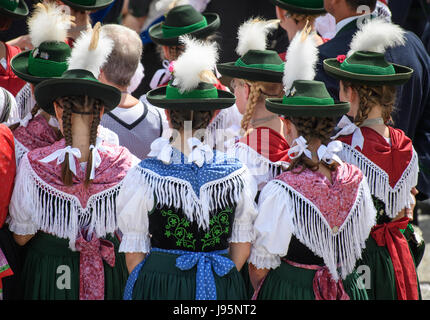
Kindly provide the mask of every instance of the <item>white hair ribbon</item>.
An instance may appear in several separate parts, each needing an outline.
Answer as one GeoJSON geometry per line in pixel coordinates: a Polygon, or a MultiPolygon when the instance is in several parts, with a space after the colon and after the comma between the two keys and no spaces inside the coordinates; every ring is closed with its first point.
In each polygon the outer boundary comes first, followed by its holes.
{"type": "Polygon", "coordinates": [[[76,174],[76,166],[74,156],[78,158],[81,158],[81,153],[79,149],[77,148],[73,148],[70,146],[65,147],[65,148],[57,150],[43,159],[39,160],[41,162],[48,163],[56,159],[57,161],[57,165],[58,165],[64,162],[66,154],[68,154],[69,160],[69,167],[75,176],[76,174]]]}
{"type": "Polygon", "coordinates": [[[342,165],[343,163],[339,157],[334,153],[339,153],[342,149],[342,143],[339,141],[331,141],[327,146],[323,145],[322,145],[318,148],[317,153],[319,160],[322,161],[326,162],[328,164],[332,164],[334,160],[335,161],[342,165]]]}
{"type": "Polygon", "coordinates": [[[306,157],[312,159],[312,155],[310,151],[306,148],[308,147],[306,139],[302,136],[301,136],[296,139],[295,139],[293,143],[293,147],[290,148],[288,152],[288,157],[289,155],[290,159],[295,159],[299,157],[304,153],[306,157]]]}
{"type": "Polygon", "coordinates": [[[20,119],[19,124],[20,122],[20,126],[27,127],[27,126],[29,122],[32,118],[32,115],[30,111],[23,119],[20,119]]]}
{"type": "Polygon", "coordinates": [[[363,135],[360,128],[355,125],[348,117],[344,115],[341,119],[337,125],[337,126],[342,129],[334,136],[330,139],[334,140],[338,138],[339,136],[344,135],[348,135],[353,134],[352,138],[351,147],[355,149],[355,146],[359,146],[361,150],[363,149],[364,139],[363,135]]]}
{"type": "Polygon", "coordinates": [[[151,150],[149,154],[147,155],[150,157],[155,157],[159,160],[166,164],[170,164],[171,162],[172,155],[173,149],[170,143],[169,139],[168,139],[162,137],[155,139],[151,144],[151,150]]]}
{"type": "Polygon", "coordinates": [[[101,138],[97,138],[96,141],[96,146],[92,145],[91,144],[89,148],[92,153],[92,163],[90,176],[89,180],[93,180],[95,176],[95,169],[99,167],[102,161],[99,151],[105,152],[108,150],[103,146],[101,144],[103,140],[101,138]]]}
{"type": "Polygon", "coordinates": [[[200,140],[194,137],[188,139],[188,144],[191,150],[192,150],[188,158],[188,162],[191,163],[195,163],[198,167],[202,167],[202,166],[205,162],[209,162],[213,159],[214,155],[212,148],[208,145],[207,144],[203,144],[200,140]]]}
{"type": "Polygon", "coordinates": [[[48,122],[49,125],[56,128],[59,128],[59,123],[57,119],[55,117],[51,116],[48,122]]]}

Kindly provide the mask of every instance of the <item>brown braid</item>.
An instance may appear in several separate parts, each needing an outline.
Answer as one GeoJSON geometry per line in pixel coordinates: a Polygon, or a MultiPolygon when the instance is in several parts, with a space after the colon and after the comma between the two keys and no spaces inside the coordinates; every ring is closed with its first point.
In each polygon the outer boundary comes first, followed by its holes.
{"type": "MultiPolygon", "coordinates": [[[[303,136],[309,144],[316,140],[320,140],[322,144],[326,144],[330,142],[334,127],[335,127],[336,122],[334,118],[319,118],[315,117],[307,118],[291,118],[287,118],[293,123],[297,130],[299,136],[303,136]]],[[[336,170],[336,163],[329,165],[324,162],[316,162],[302,154],[300,157],[292,160],[287,170],[296,173],[300,173],[307,168],[313,171],[317,171],[319,169],[319,165],[322,164],[332,171],[336,170]],[[293,171],[297,167],[301,167],[301,170],[297,171],[293,171]]]]}
{"type": "Polygon", "coordinates": [[[367,119],[369,114],[373,107],[377,106],[381,106],[382,110],[382,117],[385,124],[387,124],[392,121],[391,115],[393,111],[396,97],[396,88],[393,86],[370,86],[353,84],[348,82],[343,82],[345,88],[351,88],[357,91],[359,98],[359,107],[356,115],[354,121],[357,126],[359,126],[367,119]]]}
{"type": "MultiPolygon", "coordinates": [[[[32,119],[34,118],[37,113],[40,109],[40,106],[37,104],[35,104],[31,111],[30,111],[32,119]]],[[[9,126],[10,130],[14,130],[20,126],[20,123],[19,122],[9,126]]]]}
{"type": "MultiPolygon", "coordinates": [[[[63,109],[63,114],[62,118],[63,124],[63,133],[65,140],[67,146],[72,146],[73,142],[72,135],[72,128],[71,121],[73,112],[91,112],[93,115],[90,132],[90,139],[89,144],[96,145],[97,131],[100,120],[100,111],[103,106],[101,101],[98,99],[80,96],[76,96],[72,97],[67,97],[61,98],[58,102],[63,109]]],[[[72,185],[73,174],[69,167],[68,158],[67,156],[62,164],[62,180],[65,185],[68,186],[72,185]]],[[[85,185],[88,186],[90,183],[89,177],[91,172],[92,160],[92,153],[90,152],[87,164],[85,185]]]]}

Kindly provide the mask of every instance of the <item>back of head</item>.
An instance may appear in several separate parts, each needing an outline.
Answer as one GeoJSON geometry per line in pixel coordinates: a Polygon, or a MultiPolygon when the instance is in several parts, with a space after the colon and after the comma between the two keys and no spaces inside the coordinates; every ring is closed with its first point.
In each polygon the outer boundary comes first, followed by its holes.
{"type": "Polygon", "coordinates": [[[118,87],[127,87],[136,71],[142,55],[142,42],[138,34],[134,31],[124,26],[113,24],[103,25],[102,28],[107,36],[112,39],[114,43],[113,48],[106,63],[103,67],[104,74],[107,80],[118,87]]]}
{"type": "MultiPolygon", "coordinates": [[[[361,6],[365,6],[369,7],[371,11],[375,10],[376,6],[377,0],[345,0],[346,4],[353,10],[356,11],[361,6]]],[[[357,13],[359,13],[358,11],[357,13]]]]}

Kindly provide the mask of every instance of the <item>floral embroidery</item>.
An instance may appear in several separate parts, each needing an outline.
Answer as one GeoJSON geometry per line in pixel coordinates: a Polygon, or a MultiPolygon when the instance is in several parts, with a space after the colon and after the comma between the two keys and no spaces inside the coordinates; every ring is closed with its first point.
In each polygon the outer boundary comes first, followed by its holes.
{"type": "Polygon", "coordinates": [[[191,248],[195,251],[195,245],[196,239],[193,239],[194,235],[186,230],[190,225],[190,222],[185,218],[181,218],[177,215],[172,212],[172,210],[162,210],[161,212],[163,216],[167,216],[167,224],[165,227],[166,231],[165,232],[166,237],[169,238],[172,236],[176,238],[176,244],[179,248],[181,246],[187,248],[191,248]]]}
{"type": "Polygon", "coordinates": [[[228,208],[213,216],[210,220],[210,230],[206,233],[201,241],[203,242],[202,251],[205,247],[214,246],[220,243],[220,239],[222,234],[228,234],[230,229],[229,216],[233,212],[231,208],[228,208]]]}

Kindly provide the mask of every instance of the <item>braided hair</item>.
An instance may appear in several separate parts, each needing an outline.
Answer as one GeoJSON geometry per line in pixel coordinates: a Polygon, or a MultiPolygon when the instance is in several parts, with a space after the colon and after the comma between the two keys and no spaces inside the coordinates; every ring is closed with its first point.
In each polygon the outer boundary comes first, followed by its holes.
{"type": "Polygon", "coordinates": [[[357,91],[359,99],[359,107],[357,113],[355,117],[354,122],[358,127],[367,119],[369,114],[373,107],[378,106],[382,106],[382,117],[385,124],[392,122],[392,118],[391,115],[393,111],[396,97],[396,88],[393,86],[383,85],[385,86],[372,86],[353,84],[347,81],[343,81],[344,88],[351,88],[357,91]]]}
{"type": "Polygon", "coordinates": [[[246,81],[246,83],[250,86],[250,90],[246,106],[246,110],[241,122],[241,126],[242,130],[245,134],[243,135],[246,136],[249,132],[249,126],[255,112],[257,104],[268,97],[277,97],[281,95],[282,91],[277,92],[277,88],[280,87],[280,84],[260,81],[256,82],[246,81]]]}
{"type": "MultiPolygon", "coordinates": [[[[316,140],[320,140],[322,144],[329,144],[336,122],[336,118],[322,118],[312,117],[308,118],[300,117],[288,117],[288,120],[292,122],[296,128],[299,136],[303,136],[309,144],[316,140]]],[[[318,171],[320,163],[325,166],[330,170],[334,171],[337,165],[334,163],[330,165],[324,162],[319,161],[317,162],[307,157],[307,156],[303,154],[295,159],[291,159],[290,165],[287,169],[287,171],[291,171],[295,173],[301,173],[307,168],[313,171],[318,171]],[[300,167],[300,170],[293,170],[300,167]]]]}
{"type": "MultiPolygon", "coordinates": [[[[66,97],[59,99],[58,103],[63,109],[62,121],[63,123],[63,133],[65,140],[66,146],[72,146],[73,142],[72,131],[72,113],[86,113],[88,112],[93,115],[90,127],[90,137],[89,144],[96,146],[97,131],[100,121],[100,111],[103,106],[101,100],[86,96],[72,96],[70,97],[66,97]]],[[[73,184],[73,174],[69,167],[68,157],[65,157],[65,160],[62,164],[62,180],[65,185],[69,186],[73,184]]],[[[92,163],[94,160],[92,157],[92,152],[90,152],[87,164],[86,172],[85,185],[88,186],[91,182],[90,178],[92,163]]]]}

